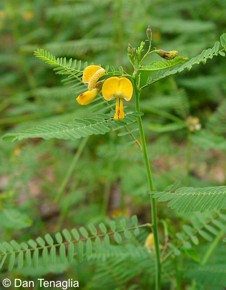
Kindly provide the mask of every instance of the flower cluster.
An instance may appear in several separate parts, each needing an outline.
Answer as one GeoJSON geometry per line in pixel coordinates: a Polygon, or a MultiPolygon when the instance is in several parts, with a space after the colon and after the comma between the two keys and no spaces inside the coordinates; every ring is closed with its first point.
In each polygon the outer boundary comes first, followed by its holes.
{"type": "Polygon", "coordinates": [[[107,79],[103,82],[98,80],[105,74],[105,70],[100,66],[95,65],[91,65],[86,67],[83,74],[82,82],[88,85],[88,90],[79,95],[76,100],[81,105],[86,105],[90,103],[98,94],[102,88],[102,92],[103,98],[107,101],[114,99],[116,100],[116,106],[114,118],[116,120],[120,120],[124,119],[125,115],[124,111],[123,100],[130,101],[132,97],[133,93],[133,87],[131,82],[128,78],[124,77],[111,77],[107,79]]]}
{"type": "Polygon", "coordinates": [[[88,85],[88,91],[85,92],[79,95],[76,100],[81,105],[86,105],[90,103],[98,94],[100,90],[98,83],[98,80],[105,74],[105,70],[101,67],[96,65],[90,65],[84,70],[83,75],[82,82],[88,85]]]}

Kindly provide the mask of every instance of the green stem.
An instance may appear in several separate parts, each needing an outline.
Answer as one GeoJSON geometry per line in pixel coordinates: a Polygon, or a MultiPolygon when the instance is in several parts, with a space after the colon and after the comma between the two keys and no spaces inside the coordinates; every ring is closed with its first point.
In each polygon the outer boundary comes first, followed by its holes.
{"type": "Polygon", "coordinates": [[[190,178],[191,162],[191,148],[192,144],[190,139],[188,134],[187,144],[186,153],[186,178],[187,186],[191,185],[190,184],[190,178]]]}
{"type": "Polygon", "coordinates": [[[163,220],[160,222],[163,224],[164,238],[164,245],[161,256],[161,261],[162,261],[168,246],[169,240],[168,230],[167,223],[163,220]]]}
{"type": "Polygon", "coordinates": [[[110,196],[111,190],[111,182],[112,181],[108,180],[105,185],[104,192],[104,197],[102,210],[103,216],[107,216],[108,206],[110,196]]]}
{"type": "Polygon", "coordinates": [[[107,178],[104,189],[103,203],[102,212],[103,216],[107,216],[107,215],[109,200],[111,192],[111,185],[112,183],[111,172],[115,172],[113,170],[113,162],[109,162],[107,168],[106,173],[106,178],[107,178]]]}
{"type": "Polygon", "coordinates": [[[225,233],[225,231],[221,231],[216,237],[211,244],[208,249],[203,258],[201,262],[201,265],[205,265],[209,259],[213,252],[217,246],[220,240],[221,240],[225,233]]]}
{"type": "MultiPolygon", "coordinates": [[[[155,288],[156,290],[160,290],[161,284],[161,268],[160,251],[159,244],[158,227],[157,208],[156,204],[156,200],[152,194],[151,195],[151,208],[152,218],[153,232],[155,245],[156,261],[156,281],[155,288]]],[[[140,137],[142,142],[142,146],[143,156],[145,164],[148,182],[148,186],[151,194],[154,190],[152,172],[150,164],[148,157],[146,140],[144,132],[143,124],[141,116],[138,116],[137,119],[138,124],[140,133],[140,137]]],[[[136,108],[136,112],[140,114],[140,95],[139,80],[139,76],[136,72],[135,75],[135,84],[136,108]]]]}
{"type": "Polygon", "coordinates": [[[78,160],[87,142],[88,138],[84,138],[81,142],[77,151],[70,165],[70,166],[67,171],[63,181],[61,184],[57,194],[54,200],[58,202],[65,189],[65,188],[68,183],[69,179],[70,179],[72,174],[74,170],[78,160]]]}
{"type": "Polygon", "coordinates": [[[115,43],[117,43],[117,52],[118,50],[117,59],[118,63],[122,65],[123,63],[123,48],[124,50],[123,43],[123,26],[124,28],[123,21],[123,5],[122,0],[118,0],[117,2],[116,0],[115,7],[116,11],[115,12],[115,28],[116,34],[115,43]]]}

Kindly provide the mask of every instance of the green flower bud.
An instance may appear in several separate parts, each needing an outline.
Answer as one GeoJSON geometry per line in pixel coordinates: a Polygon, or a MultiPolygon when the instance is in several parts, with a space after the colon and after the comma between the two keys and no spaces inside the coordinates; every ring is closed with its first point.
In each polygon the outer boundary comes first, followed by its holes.
{"type": "Polygon", "coordinates": [[[128,55],[128,56],[132,64],[134,64],[136,57],[136,52],[135,48],[133,48],[131,44],[128,44],[128,49],[127,47],[128,55]]]}
{"type": "Polygon", "coordinates": [[[130,54],[134,55],[135,51],[135,50],[129,42],[127,50],[129,55],[130,54]]]}

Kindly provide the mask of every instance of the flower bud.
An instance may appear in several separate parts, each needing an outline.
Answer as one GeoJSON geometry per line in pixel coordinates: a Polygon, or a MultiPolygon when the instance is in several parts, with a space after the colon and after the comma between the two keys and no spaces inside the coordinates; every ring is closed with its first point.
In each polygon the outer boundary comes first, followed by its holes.
{"type": "Polygon", "coordinates": [[[127,47],[128,54],[133,55],[135,54],[135,50],[129,42],[128,44],[128,49],[127,47]]]}
{"type": "Polygon", "coordinates": [[[187,119],[187,124],[189,131],[193,132],[196,131],[200,130],[201,128],[201,126],[199,118],[191,116],[190,115],[187,119]]]}
{"type": "Polygon", "coordinates": [[[173,59],[178,55],[178,51],[174,50],[170,51],[166,51],[161,49],[157,50],[156,49],[156,53],[163,58],[169,60],[173,59]]]}
{"type": "Polygon", "coordinates": [[[88,83],[88,89],[91,90],[95,88],[96,88],[97,81],[105,74],[105,70],[102,68],[101,68],[97,70],[90,79],[88,83]]]}
{"type": "Polygon", "coordinates": [[[154,237],[153,233],[150,233],[147,237],[145,243],[145,247],[150,251],[154,251],[155,247],[154,237]]]}
{"type": "Polygon", "coordinates": [[[146,30],[146,34],[149,41],[152,40],[152,31],[150,27],[148,26],[146,30]]]}
{"type": "Polygon", "coordinates": [[[134,64],[136,57],[136,51],[134,47],[132,47],[132,46],[129,42],[127,50],[128,52],[128,56],[132,64],[134,64]]]}

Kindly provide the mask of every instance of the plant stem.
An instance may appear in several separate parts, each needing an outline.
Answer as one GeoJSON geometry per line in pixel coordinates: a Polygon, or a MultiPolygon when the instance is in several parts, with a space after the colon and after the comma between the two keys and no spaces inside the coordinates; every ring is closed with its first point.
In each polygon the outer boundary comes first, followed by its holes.
{"type": "Polygon", "coordinates": [[[211,244],[205,254],[201,262],[201,265],[205,265],[214,251],[217,246],[219,242],[222,238],[223,237],[225,232],[223,231],[221,231],[216,237],[211,244]]]}
{"type": "Polygon", "coordinates": [[[189,134],[188,137],[186,152],[186,176],[187,186],[191,185],[190,184],[190,178],[191,162],[191,151],[192,147],[191,149],[192,145],[191,140],[189,138],[189,134]]]}
{"type": "Polygon", "coordinates": [[[123,49],[124,51],[123,42],[123,26],[124,28],[123,19],[123,4],[122,0],[117,0],[115,3],[115,27],[116,35],[114,41],[116,44],[117,42],[117,52],[118,50],[117,58],[117,62],[122,65],[123,63],[123,49]]]}
{"type": "MultiPolygon", "coordinates": [[[[156,201],[152,194],[151,195],[151,210],[152,218],[153,232],[155,245],[156,263],[156,281],[155,288],[156,290],[160,290],[161,284],[161,268],[160,253],[159,244],[158,227],[157,210],[156,201]]],[[[148,186],[151,194],[154,190],[153,180],[151,166],[148,157],[146,139],[145,137],[142,119],[141,116],[138,116],[137,119],[138,124],[140,133],[140,137],[142,142],[142,146],[143,156],[145,164],[148,182],[148,186]]],[[[140,94],[139,81],[139,77],[140,76],[135,73],[135,86],[136,108],[136,112],[140,114],[140,94]]]]}
{"type": "Polygon", "coordinates": [[[62,195],[74,170],[78,160],[87,142],[88,138],[84,138],[81,142],[78,149],[73,158],[69,168],[68,169],[64,178],[60,186],[56,196],[55,199],[56,202],[58,202],[62,195]]]}
{"type": "Polygon", "coordinates": [[[112,162],[109,162],[108,165],[106,172],[107,172],[106,176],[108,176],[106,181],[105,183],[104,192],[103,201],[103,205],[102,210],[103,216],[107,216],[107,213],[109,201],[111,190],[112,179],[111,176],[111,172],[113,172],[113,169],[112,162]]]}

